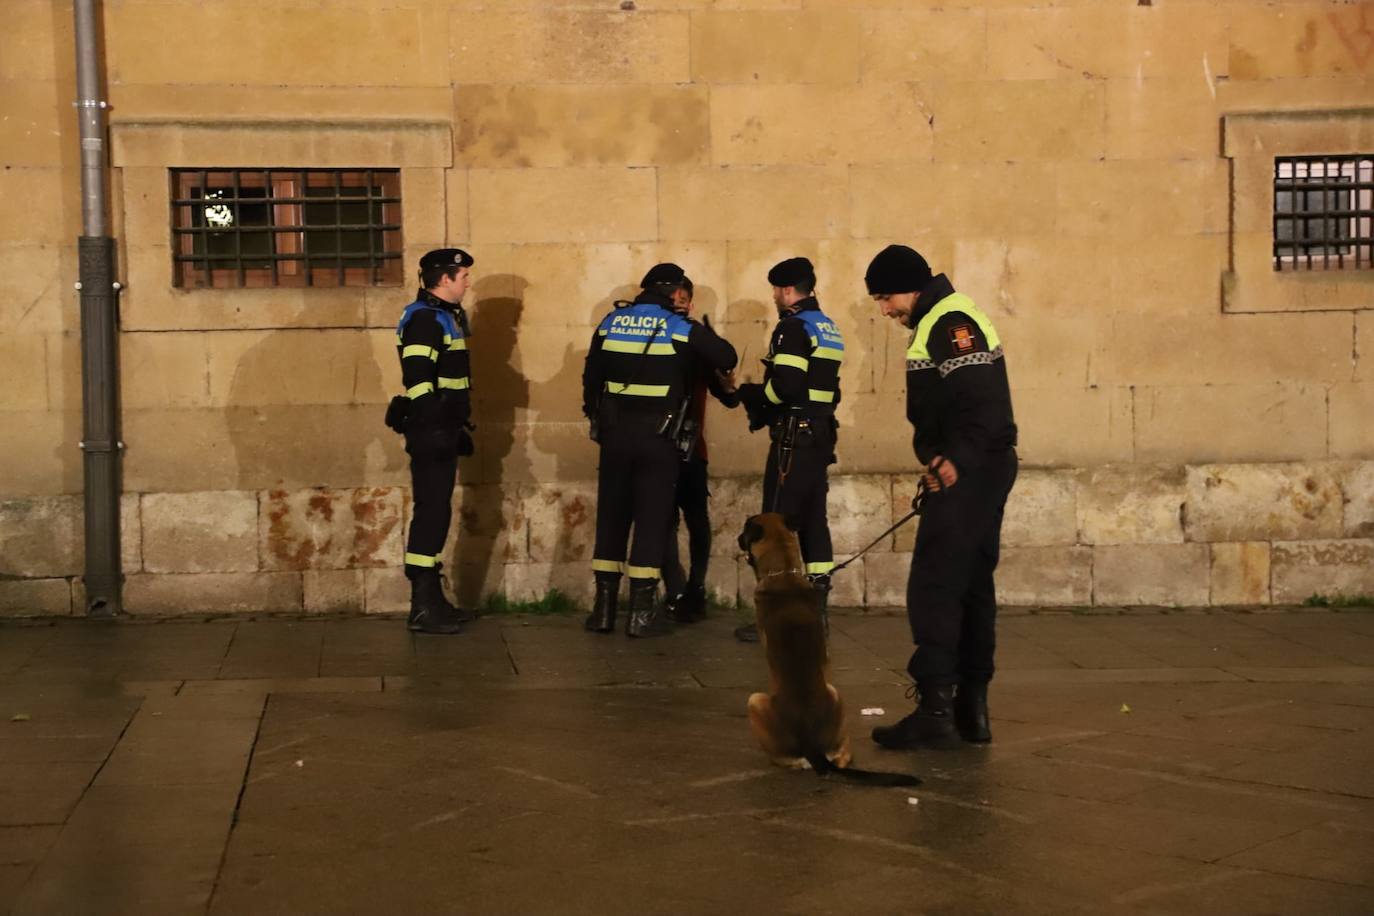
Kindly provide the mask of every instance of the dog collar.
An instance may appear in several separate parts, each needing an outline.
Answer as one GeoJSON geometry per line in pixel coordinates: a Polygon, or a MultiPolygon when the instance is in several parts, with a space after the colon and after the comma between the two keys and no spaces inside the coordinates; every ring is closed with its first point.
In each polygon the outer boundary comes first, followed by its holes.
{"type": "Polygon", "coordinates": [[[767,573],[758,578],[765,579],[781,575],[791,574],[802,575],[806,575],[804,571],[799,569],[792,568],[790,569],[780,570],[767,573]]]}

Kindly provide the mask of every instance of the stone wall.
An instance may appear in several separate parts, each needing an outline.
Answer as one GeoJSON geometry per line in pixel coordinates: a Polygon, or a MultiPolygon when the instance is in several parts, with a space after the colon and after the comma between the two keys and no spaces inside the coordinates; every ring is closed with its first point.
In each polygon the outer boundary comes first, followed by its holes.
{"type": "MultiPolygon", "coordinates": [[[[1374,595],[1374,464],[1368,463],[1106,466],[1090,469],[1024,469],[1008,504],[998,585],[1003,604],[1042,606],[1261,606],[1297,604],[1315,595],[1374,595]]],[[[409,595],[400,567],[409,493],[398,488],[224,491],[126,495],[123,511],[127,610],[134,614],[272,612],[391,612],[405,609],[409,595]]],[[[491,485],[464,487],[455,504],[460,531],[447,559],[460,596],[469,603],[497,590],[516,600],[535,600],[554,587],[585,603],[590,597],[595,492],[591,484],[529,485],[511,489],[491,485]]],[[[0,503],[0,614],[68,614],[79,608],[80,535],[74,496],[0,503]]],[[[832,481],[831,514],[837,559],[847,559],[908,511],[913,475],[844,475],[832,481]]],[[[739,526],[758,501],[758,478],[727,478],[713,482],[714,544],[709,586],[719,598],[749,604],[754,579],[735,546],[739,526]]],[[[835,606],[881,608],[903,606],[915,526],[909,523],[836,577],[835,606]]]]}
{"type": "MultiPolygon", "coordinates": [[[[1009,534],[1004,589],[1010,599],[1058,603],[1234,600],[1288,600],[1306,588],[1291,570],[1359,557],[1359,537],[1325,517],[1304,527],[1263,512],[1232,531],[1172,516],[1179,486],[1190,508],[1199,467],[1369,467],[1374,442],[1374,271],[1274,274],[1264,259],[1273,155],[1374,150],[1374,3],[1338,0],[746,0],[491,0],[315,0],[262,26],[258,3],[105,0],[104,17],[111,117],[112,229],[118,240],[129,607],[396,607],[403,589],[392,568],[405,516],[406,457],[379,418],[398,382],[391,329],[410,289],[181,290],[171,286],[168,167],[385,167],[401,169],[406,261],[442,243],[463,244],[478,257],[471,295],[480,453],[464,468],[463,515],[489,586],[516,593],[580,581],[584,540],[565,545],[523,525],[533,514],[588,513],[596,459],[577,410],[582,355],[594,323],[654,260],[675,259],[698,281],[698,306],[738,345],[755,375],[772,317],[766,268],[799,253],[817,262],[821,299],[847,338],[838,494],[865,493],[832,513],[847,526],[912,470],[902,400],[904,332],[879,318],[860,281],[869,257],[891,241],[913,243],[992,315],[1007,345],[1026,466],[1020,499],[1045,498],[1049,515],[1009,534]]],[[[75,245],[80,219],[71,7],[51,0],[8,0],[0,50],[0,276],[0,574],[9,608],[70,610],[80,531],[80,374],[75,245]]],[[[713,472],[738,482],[761,468],[764,444],[725,414],[713,418],[713,472]]],[[[907,542],[845,583],[849,602],[892,600],[907,542]]],[[[875,527],[856,524],[847,547],[875,527]]]]}

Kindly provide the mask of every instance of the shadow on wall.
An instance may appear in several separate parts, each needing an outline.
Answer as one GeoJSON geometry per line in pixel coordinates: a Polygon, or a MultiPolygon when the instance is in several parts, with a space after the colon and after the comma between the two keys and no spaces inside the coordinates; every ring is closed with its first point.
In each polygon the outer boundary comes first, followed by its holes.
{"type": "Polygon", "coordinates": [[[394,386],[394,372],[384,378],[366,330],[283,329],[271,331],[217,332],[237,337],[244,348],[236,364],[224,410],[229,437],[236,456],[236,487],[249,490],[316,487],[347,488],[382,483],[369,473],[369,464],[380,465],[382,478],[404,473],[404,455],[394,434],[383,425],[384,405],[373,402],[394,386]]]}
{"type": "Polygon", "coordinates": [[[510,590],[501,584],[504,565],[512,556],[512,538],[518,543],[527,536],[527,528],[516,498],[518,482],[529,478],[529,462],[523,450],[515,449],[516,412],[529,406],[529,382],[513,365],[526,283],[524,278],[512,275],[481,276],[473,285],[468,310],[472,342],[470,351],[474,398],[475,455],[460,461],[458,505],[448,544],[451,568],[457,572],[455,586],[459,602],[469,606],[478,602],[486,590],[510,590]]]}

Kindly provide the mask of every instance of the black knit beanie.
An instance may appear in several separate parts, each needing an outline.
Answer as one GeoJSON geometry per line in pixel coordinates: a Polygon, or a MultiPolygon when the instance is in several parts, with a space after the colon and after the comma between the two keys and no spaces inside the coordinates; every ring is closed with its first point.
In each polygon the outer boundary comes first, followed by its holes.
{"type": "Polygon", "coordinates": [[[878,253],[871,261],[864,277],[870,295],[918,292],[933,278],[930,268],[923,256],[909,246],[891,245],[878,253]]]}

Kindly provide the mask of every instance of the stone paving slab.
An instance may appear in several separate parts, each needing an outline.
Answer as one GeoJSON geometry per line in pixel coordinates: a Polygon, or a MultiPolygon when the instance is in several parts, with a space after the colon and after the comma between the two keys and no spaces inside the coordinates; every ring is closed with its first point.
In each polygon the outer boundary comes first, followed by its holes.
{"type": "Polygon", "coordinates": [[[1366,648],[1374,615],[1307,611],[1290,614],[1022,614],[1002,620],[999,675],[990,694],[996,742],[916,755],[885,752],[866,739],[869,727],[903,715],[908,628],[900,616],[835,615],[831,662],[850,711],[856,761],[866,766],[919,773],[927,782],[913,791],[856,787],[770,766],[749,737],[743,700],[767,680],[759,648],[733,641],[733,613],[650,642],[586,635],[575,618],[484,618],[458,638],[410,637],[398,618],[248,619],[0,624],[0,913],[671,912],[1225,913],[1374,912],[1374,690],[1366,648]]]}

